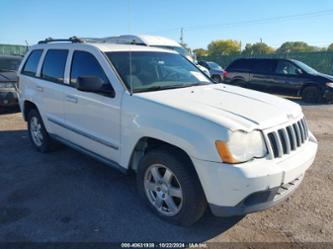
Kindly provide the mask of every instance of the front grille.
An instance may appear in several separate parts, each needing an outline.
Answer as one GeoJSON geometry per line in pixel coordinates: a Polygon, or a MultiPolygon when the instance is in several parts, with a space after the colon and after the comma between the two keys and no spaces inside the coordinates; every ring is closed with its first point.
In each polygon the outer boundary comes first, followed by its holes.
{"type": "Polygon", "coordinates": [[[309,134],[307,123],[304,119],[300,119],[300,120],[288,126],[282,128],[275,131],[269,132],[267,135],[268,145],[271,150],[270,150],[272,158],[279,158],[290,153],[300,147],[308,140],[309,134]]]}

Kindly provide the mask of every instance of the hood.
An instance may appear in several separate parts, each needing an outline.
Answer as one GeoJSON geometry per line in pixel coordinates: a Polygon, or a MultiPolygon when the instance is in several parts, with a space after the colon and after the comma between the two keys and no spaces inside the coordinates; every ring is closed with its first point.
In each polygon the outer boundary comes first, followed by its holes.
{"type": "Polygon", "coordinates": [[[265,129],[279,125],[302,116],[302,111],[299,105],[287,100],[268,94],[233,86],[221,84],[213,84],[209,85],[160,91],[141,93],[136,95],[162,105],[166,106],[193,114],[209,120],[231,130],[241,129],[248,131],[255,129],[265,129]]]}
{"type": "Polygon", "coordinates": [[[17,74],[16,72],[8,71],[0,71],[0,82],[16,82],[17,80],[17,74]]]}
{"type": "Polygon", "coordinates": [[[319,73],[316,75],[324,78],[331,82],[333,82],[333,76],[331,75],[320,73],[319,73]]]}

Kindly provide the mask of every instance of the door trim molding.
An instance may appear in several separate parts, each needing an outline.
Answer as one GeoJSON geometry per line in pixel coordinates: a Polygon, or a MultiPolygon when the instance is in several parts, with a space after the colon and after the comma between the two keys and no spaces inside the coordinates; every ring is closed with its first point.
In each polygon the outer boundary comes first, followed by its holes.
{"type": "Polygon", "coordinates": [[[110,142],[100,138],[87,133],[79,129],[73,127],[55,119],[51,117],[47,117],[48,121],[49,121],[55,124],[71,131],[75,133],[85,137],[101,144],[111,148],[115,150],[119,150],[119,146],[116,145],[110,142]]]}

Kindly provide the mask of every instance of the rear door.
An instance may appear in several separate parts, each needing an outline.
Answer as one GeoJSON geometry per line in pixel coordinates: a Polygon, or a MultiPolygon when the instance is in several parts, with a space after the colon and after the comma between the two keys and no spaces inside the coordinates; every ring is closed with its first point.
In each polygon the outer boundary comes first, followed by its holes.
{"type": "Polygon", "coordinates": [[[238,59],[233,62],[226,68],[227,74],[227,75],[224,79],[225,82],[244,87],[248,87],[248,81],[250,76],[251,68],[252,65],[251,60],[245,59],[238,59]]]}
{"type": "Polygon", "coordinates": [[[64,77],[67,60],[69,51],[65,49],[47,49],[44,54],[43,63],[41,67],[40,74],[38,79],[36,79],[36,87],[40,94],[41,98],[41,102],[38,106],[42,111],[42,115],[44,123],[47,129],[50,134],[62,137],[66,137],[68,132],[64,129],[62,125],[60,125],[64,123],[64,91],[66,87],[64,84],[64,77]]]}
{"type": "Polygon", "coordinates": [[[256,60],[250,60],[252,64],[252,71],[250,75],[250,79],[248,83],[248,87],[255,90],[267,92],[270,92],[275,83],[274,72],[276,65],[275,61],[270,59],[260,59],[256,60]]]}

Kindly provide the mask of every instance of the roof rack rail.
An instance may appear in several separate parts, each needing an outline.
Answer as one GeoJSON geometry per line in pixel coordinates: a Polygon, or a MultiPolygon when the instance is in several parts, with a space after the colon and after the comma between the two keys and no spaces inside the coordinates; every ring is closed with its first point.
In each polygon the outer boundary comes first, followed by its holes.
{"type": "Polygon", "coordinates": [[[45,39],[46,40],[42,40],[37,43],[39,44],[45,44],[53,42],[66,42],[79,43],[83,43],[84,41],[79,38],[75,36],[71,37],[67,39],[54,39],[50,37],[45,39]]]}

